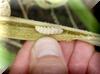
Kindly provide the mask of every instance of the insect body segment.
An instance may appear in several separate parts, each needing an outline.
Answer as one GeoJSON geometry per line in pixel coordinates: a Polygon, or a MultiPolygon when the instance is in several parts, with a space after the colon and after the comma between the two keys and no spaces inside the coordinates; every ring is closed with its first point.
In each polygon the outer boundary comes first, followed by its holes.
{"type": "Polygon", "coordinates": [[[49,27],[45,26],[35,26],[35,30],[40,33],[43,34],[47,35],[54,34],[59,34],[63,33],[63,29],[54,27],[51,27],[47,26],[49,27]]]}

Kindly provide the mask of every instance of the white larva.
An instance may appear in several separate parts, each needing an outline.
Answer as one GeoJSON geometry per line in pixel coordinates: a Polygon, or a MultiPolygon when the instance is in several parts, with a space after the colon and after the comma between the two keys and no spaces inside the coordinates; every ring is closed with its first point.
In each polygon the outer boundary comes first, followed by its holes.
{"type": "Polygon", "coordinates": [[[45,9],[56,8],[62,6],[66,4],[68,0],[34,0],[35,3],[40,7],[45,9]]]}
{"type": "Polygon", "coordinates": [[[10,4],[9,4],[8,0],[0,0],[0,16],[10,16],[11,14],[10,4]]]}
{"type": "Polygon", "coordinates": [[[43,34],[47,35],[54,34],[59,34],[63,33],[63,29],[54,27],[50,27],[42,26],[35,26],[35,30],[40,33],[43,34]]]}

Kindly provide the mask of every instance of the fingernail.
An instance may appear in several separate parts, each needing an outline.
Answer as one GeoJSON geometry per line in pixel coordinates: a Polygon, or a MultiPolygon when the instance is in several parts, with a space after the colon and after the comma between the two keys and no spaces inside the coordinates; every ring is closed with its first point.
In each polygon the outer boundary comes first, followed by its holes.
{"type": "Polygon", "coordinates": [[[41,57],[49,55],[47,56],[51,55],[56,56],[62,56],[60,45],[58,43],[55,39],[47,37],[44,38],[42,38],[38,40],[34,46],[33,51],[32,50],[33,54],[35,51],[35,55],[38,57],[41,57]]]}
{"type": "MultiPolygon", "coordinates": [[[[42,74],[40,73],[45,74],[60,74],[58,73],[62,74],[66,74],[66,68],[65,64],[61,50],[61,48],[59,44],[55,39],[47,37],[43,38],[42,38],[37,41],[32,50],[32,55],[36,57],[37,58],[35,64],[34,63],[31,71],[32,71],[32,74],[42,74]]],[[[34,60],[32,61],[34,62],[34,60]]]]}

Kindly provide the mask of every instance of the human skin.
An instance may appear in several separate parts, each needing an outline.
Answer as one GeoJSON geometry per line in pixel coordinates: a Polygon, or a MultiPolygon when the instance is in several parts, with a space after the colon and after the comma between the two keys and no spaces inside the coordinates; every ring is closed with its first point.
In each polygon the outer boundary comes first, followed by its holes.
{"type": "MultiPolygon", "coordinates": [[[[99,59],[100,53],[96,54],[98,53],[94,50],[94,46],[93,46],[90,44],[80,41],[76,40],[78,41],[70,41],[72,42],[63,41],[57,42],[56,40],[49,38],[45,37],[45,38],[40,39],[45,41],[47,45],[46,46],[48,46],[49,43],[49,45],[50,46],[45,48],[48,49],[53,46],[55,49],[60,49],[58,48],[60,45],[60,48],[62,52],[63,56],[55,57],[50,56],[46,57],[39,58],[38,63],[35,63],[35,67],[33,63],[34,63],[33,57],[31,51],[35,49],[34,47],[37,42],[36,43],[31,41],[27,41],[23,46],[19,52],[11,68],[10,73],[11,74],[35,74],[33,73],[37,74],[41,74],[41,73],[38,72],[42,72],[42,74],[45,74],[46,74],[45,69],[44,71],[45,68],[47,72],[48,71],[50,70],[46,67],[48,67],[53,71],[49,73],[52,74],[58,74],[57,70],[58,72],[59,70],[59,74],[99,74],[100,72],[99,73],[100,67],[100,57],[99,59]],[[41,62],[45,62],[47,63],[48,61],[49,59],[49,63],[54,62],[58,65],[50,64],[53,66],[51,66],[47,64],[45,64],[45,66],[41,65],[45,63],[41,63],[41,62]],[[62,61],[63,59],[61,58],[64,58],[64,62],[62,61]],[[30,67],[30,63],[31,65],[33,67],[30,67]],[[66,68],[66,72],[65,73],[65,68],[66,68]],[[52,41],[50,42],[52,43],[49,42],[47,41],[52,41]],[[57,69],[53,68],[56,67],[57,69]],[[32,71],[36,70],[35,71],[35,72],[32,71]],[[66,65],[66,67],[65,66],[63,65],[66,65]],[[39,67],[40,67],[42,68],[38,68],[39,67]],[[39,61],[40,60],[40,63],[39,61]],[[51,46],[50,45],[51,44],[51,46]],[[43,68],[44,67],[44,69],[43,68]]],[[[42,46],[45,47],[45,44],[42,41],[41,44],[39,44],[39,42],[38,40],[38,44],[42,46]]]]}

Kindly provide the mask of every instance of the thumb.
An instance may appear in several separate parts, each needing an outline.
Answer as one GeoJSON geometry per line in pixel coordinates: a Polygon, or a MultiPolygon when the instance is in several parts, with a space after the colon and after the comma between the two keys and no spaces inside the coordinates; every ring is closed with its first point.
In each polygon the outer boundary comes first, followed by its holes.
{"type": "Polygon", "coordinates": [[[63,56],[62,55],[61,49],[60,46],[55,39],[50,38],[48,37],[44,37],[46,38],[42,38],[37,41],[34,46],[32,50],[31,59],[30,70],[31,74],[66,74],[66,67],[63,56]]]}

